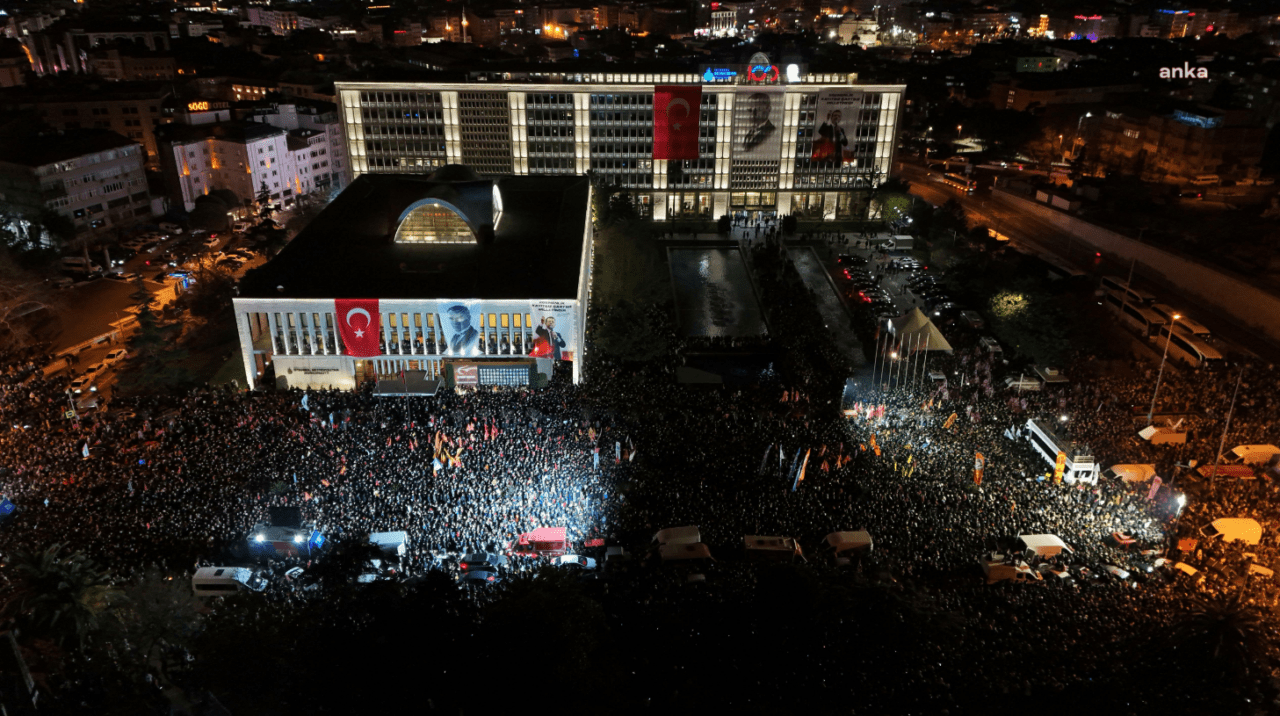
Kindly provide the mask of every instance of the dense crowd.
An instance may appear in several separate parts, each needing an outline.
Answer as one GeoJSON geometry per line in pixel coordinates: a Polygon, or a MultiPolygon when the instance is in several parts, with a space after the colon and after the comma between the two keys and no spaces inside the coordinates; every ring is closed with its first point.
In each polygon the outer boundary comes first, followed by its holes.
{"type": "MultiPolygon", "coordinates": [[[[1015,394],[999,388],[1005,366],[958,333],[953,355],[931,355],[929,369],[949,375],[949,385],[871,385],[863,379],[852,418],[840,416],[842,379],[821,369],[840,361],[826,342],[805,343],[817,357],[789,372],[793,385],[773,381],[743,389],[680,386],[673,378],[681,353],[695,347],[733,348],[752,341],[682,339],[673,334],[674,357],[639,367],[596,357],[582,387],[557,378],[546,390],[443,391],[434,397],[379,398],[370,391],[250,392],[203,388],[181,394],[114,400],[108,410],[65,420],[65,380],[44,378],[35,356],[13,356],[0,383],[0,490],[22,510],[0,534],[3,552],[60,542],[95,555],[124,581],[149,568],[185,574],[197,566],[244,558],[245,538],[272,506],[293,505],[332,540],[392,529],[410,533],[406,572],[416,575],[466,551],[506,549],[520,534],[541,526],[565,526],[575,547],[603,557],[587,540],[628,545],[654,575],[632,595],[653,609],[695,599],[733,601],[752,588],[756,575],[738,559],[744,534],[796,537],[814,565],[831,565],[821,539],[835,530],[867,529],[875,541],[873,552],[854,568],[917,582],[958,619],[961,637],[938,644],[939,662],[918,678],[932,687],[914,695],[909,684],[882,684],[876,699],[942,704],[965,689],[1064,685],[1089,672],[1094,663],[1024,662],[1006,644],[1048,630],[1105,654],[1112,636],[1136,620],[1167,626],[1197,591],[1245,590],[1256,603],[1274,604],[1275,588],[1237,579],[1247,561],[1279,564],[1273,482],[1194,482],[1177,463],[1213,459],[1238,369],[1246,370],[1226,444],[1276,442],[1270,423],[1280,402],[1273,366],[1235,364],[1218,372],[1166,370],[1160,411],[1180,414],[1191,438],[1185,447],[1153,446],[1135,437],[1152,386],[1152,366],[1136,363],[1060,388],[1015,394]],[[1103,463],[1156,463],[1166,486],[1149,500],[1146,485],[1058,483],[1051,467],[1016,431],[1029,418],[1068,414],[1067,428],[1103,463]],[[1089,569],[1076,587],[949,589],[948,584],[980,584],[979,555],[1009,550],[1018,534],[1059,534],[1075,551],[1059,559],[1089,569]],[[1209,575],[1201,584],[1107,579],[1108,563],[1141,575],[1170,544],[1175,523],[1185,535],[1221,516],[1253,516],[1264,523],[1264,543],[1253,548],[1207,542],[1181,557],[1209,575]],[[695,524],[720,560],[701,591],[692,596],[683,571],[663,570],[645,550],[656,529],[695,524]],[[983,481],[974,484],[975,451],[986,457],[983,481]],[[1126,552],[1110,538],[1119,531],[1139,543],[1126,552]],[[1194,495],[1180,516],[1176,496],[1186,490],[1194,495]],[[793,469],[805,455],[802,481],[793,469]]],[[[804,295],[781,275],[759,277],[777,311],[804,310],[804,295]]],[[[302,597],[284,579],[275,579],[273,608],[302,597]]],[[[532,568],[533,560],[515,559],[516,571],[532,568]]],[[[276,567],[306,564],[299,558],[281,560],[276,567]]]]}

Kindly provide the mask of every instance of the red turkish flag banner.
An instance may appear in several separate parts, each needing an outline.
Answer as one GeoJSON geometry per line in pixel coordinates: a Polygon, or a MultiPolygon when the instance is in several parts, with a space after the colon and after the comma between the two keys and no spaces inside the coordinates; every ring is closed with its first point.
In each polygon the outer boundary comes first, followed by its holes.
{"type": "Polygon", "coordinates": [[[382,354],[380,336],[379,299],[335,299],[335,313],[338,323],[340,335],[347,355],[362,357],[378,356],[382,354]]]}
{"type": "Polygon", "coordinates": [[[658,160],[695,160],[699,158],[699,121],[702,86],[656,86],[654,97],[654,126],[653,159],[658,160]]]}

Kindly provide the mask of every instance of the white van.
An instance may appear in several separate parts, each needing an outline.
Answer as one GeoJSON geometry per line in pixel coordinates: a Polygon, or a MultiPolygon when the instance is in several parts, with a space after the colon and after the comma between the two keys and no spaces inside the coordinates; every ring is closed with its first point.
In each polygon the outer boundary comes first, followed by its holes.
{"type": "Polygon", "coordinates": [[[64,257],[61,262],[61,266],[62,270],[72,272],[90,274],[94,274],[103,272],[101,266],[82,257],[64,257]]]}
{"type": "Polygon", "coordinates": [[[1195,186],[1217,186],[1221,181],[1219,175],[1213,174],[1204,174],[1202,175],[1197,175],[1190,180],[1189,184],[1195,186]]]}
{"type": "Polygon", "coordinates": [[[225,596],[244,590],[260,592],[266,588],[266,579],[253,573],[250,569],[230,567],[207,567],[198,569],[192,578],[193,593],[199,597],[225,596]]]}

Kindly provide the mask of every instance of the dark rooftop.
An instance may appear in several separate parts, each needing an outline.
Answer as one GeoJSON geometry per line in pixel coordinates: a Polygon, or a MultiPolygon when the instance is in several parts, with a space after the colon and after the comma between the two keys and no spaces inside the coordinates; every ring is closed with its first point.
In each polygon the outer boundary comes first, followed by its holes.
{"type": "Polygon", "coordinates": [[[176,123],[157,127],[155,134],[164,141],[179,142],[191,142],[211,138],[244,143],[251,142],[265,137],[286,134],[286,130],[263,123],[251,122],[223,122],[200,125],[191,125],[176,123]]]}
{"type": "Polygon", "coordinates": [[[106,129],[87,129],[58,131],[46,129],[42,132],[32,132],[0,138],[0,161],[32,167],[38,167],[64,160],[136,144],[133,140],[106,129]]]}
{"type": "Polygon", "coordinates": [[[241,281],[239,296],[261,298],[498,299],[574,299],[577,295],[585,226],[588,219],[589,181],[583,177],[505,177],[492,181],[473,181],[474,174],[460,167],[444,167],[434,175],[365,174],[356,179],[273,260],[247,274],[241,281]],[[477,244],[393,243],[400,215],[414,203],[427,197],[447,198],[480,230],[477,244]],[[496,232],[490,228],[493,184],[497,184],[503,210],[496,232]]]}

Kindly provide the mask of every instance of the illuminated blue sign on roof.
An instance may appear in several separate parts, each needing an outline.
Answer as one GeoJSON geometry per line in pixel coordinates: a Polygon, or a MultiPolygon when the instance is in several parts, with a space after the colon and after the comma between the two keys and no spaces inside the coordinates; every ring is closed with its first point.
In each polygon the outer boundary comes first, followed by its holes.
{"type": "Polygon", "coordinates": [[[731,81],[739,74],[734,70],[726,68],[707,68],[703,75],[703,81],[708,83],[719,82],[727,82],[731,81]]]}

